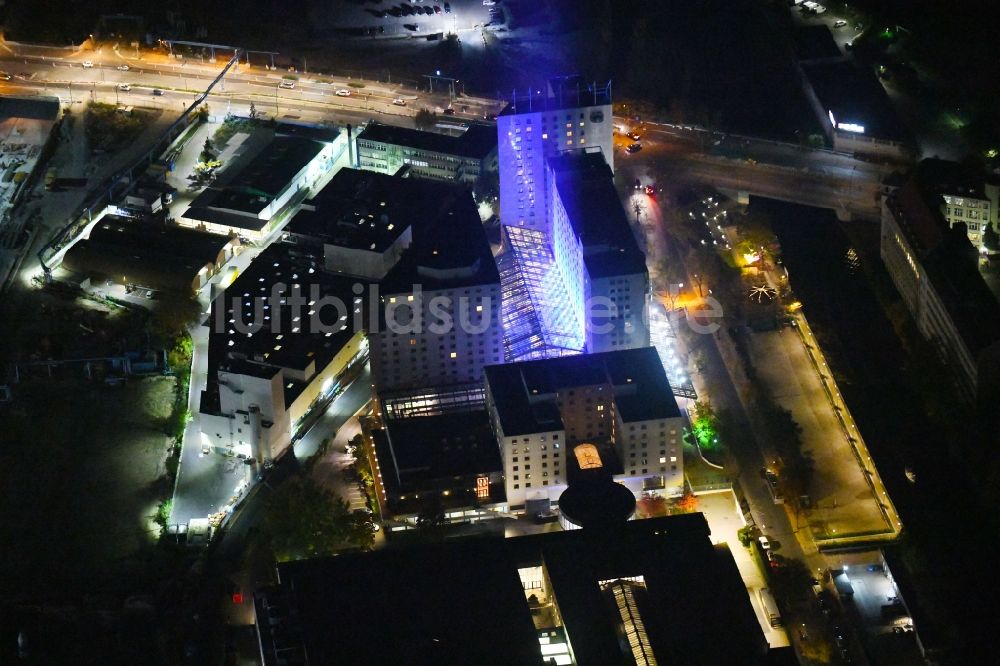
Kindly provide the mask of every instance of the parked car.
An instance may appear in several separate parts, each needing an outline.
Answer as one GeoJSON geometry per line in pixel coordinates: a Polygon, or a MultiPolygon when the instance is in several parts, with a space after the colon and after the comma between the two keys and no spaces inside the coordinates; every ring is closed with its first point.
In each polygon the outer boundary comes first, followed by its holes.
{"type": "Polygon", "coordinates": [[[82,62],[82,67],[85,68],[93,68],[95,64],[91,61],[87,60],[82,62]]]}
{"type": "Polygon", "coordinates": [[[433,8],[434,13],[437,14],[441,14],[442,12],[441,7],[437,5],[436,4],[433,8]]]}
{"type": "Polygon", "coordinates": [[[847,26],[847,21],[845,20],[838,20],[833,24],[835,29],[836,28],[841,28],[847,26]]]}
{"type": "Polygon", "coordinates": [[[345,97],[350,97],[352,93],[349,89],[338,89],[335,94],[338,96],[345,97]]]}
{"type": "Polygon", "coordinates": [[[445,2],[443,6],[444,8],[444,12],[447,13],[451,13],[451,8],[450,3],[446,2],[445,2]]]}
{"type": "Polygon", "coordinates": [[[771,550],[771,545],[767,537],[762,535],[758,539],[760,544],[762,548],[765,552],[771,550]]]}
{"type": "Polygon", "coordinates": [[[130,67],[127,64],[124,64],[117,66],[116,70],[123,71],[129,71],[130,67]]]}
{"type": "Polygon", "coordinates": [[[406,106],[406,101],[400,98],[399,98],[392,100],[392,104],[398,106],[406,106]]]}
{"type": "Polygon", "coordinates": [[[443,114],[451,116],[451,115],[455,115],[455,111],[454,108],[448,107],[443,110],[443,114]]]}

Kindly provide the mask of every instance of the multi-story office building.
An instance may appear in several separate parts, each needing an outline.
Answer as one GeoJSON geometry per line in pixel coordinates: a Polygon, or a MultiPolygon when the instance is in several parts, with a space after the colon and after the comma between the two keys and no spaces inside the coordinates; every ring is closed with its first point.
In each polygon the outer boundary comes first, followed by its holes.
{"type": "Polygon", "coordinates": [[[404,172],[415,178],[476,184],[482,175],[497,172],[497,135],[493,125],[473,123],[460,136],[453,136],[372,122],[357,137],[358,165],[363,169],[391,175],[404,172]]]}
{"type": "Polygon", "coordinates": [[[379,283],[379,329],[371,331],[372,369],[378,392],[450,386],[480,381],[483,366],[503,361],[502,332],[500,326],[500,279],[498,270],[471,194],[455,191],[435,216],[413,219],[413,243],[379,283]]]}
{"type": "Polygon", "coordinates": [[[589,353],[648,346],[651,342],[646,312],[649,286],[645,257],[638,246],[615,188],[611,171],[600,152],[564,152],[548,159],[547,168],[548,189],[550,196],[551,242],[556,262],[567,284],[572,306],[586,325],[586,347],[589,353]]]}
{"type": "Polygon", "coordinates": [[[281,224],[302,200],[320,190],[340,165],[348,161],[348,141],[346,133],[320,128],[279,124],[275,130],[259,128],[243,138],[241,142],[226,150],[224,164],[216,181],[197,196],[188,208],[176,214],[179,225],[223,235],[235,235],[255,241],[262,241],[281,224]]]}
{"type": "Polygon", "coordinates": [[[504,252],[499,261],[504,294],[503,313],[507,361],[512,361],[648,346],[651,342],[647,312],[649,286],[645,258],[635,239],[613,183],[611,171],[600,152],[576,151],[553,155],[545,161],[547,191],[549,198],[547,231],[507,225],[503,227],[504,252]]]}
{"type": "Polygon", "coordinates": [[[526,94],[514,93],[508,106],[497,117],[498,157],[500,173],[500,216],[502,224],[528,227],[548,232],[545,159],[562,152],[592,149],[602,153],[608,165],[613,169],[613,129],[610,85],[585,84],[577,77],[551,79],[545,91],[529,90],[526,94]]]}
{"type": "Polygon", "coordinates": [[[256,458],[261,463],[275,457],[290,443],[308,411],[331,397],[341,382],[368,357],[362,296],[355,291],[356,280],[322,272],[322,258],[301,253],[289,245],[280,244],[269,247],[215,300],[209,322],[208,382],[201,395],[199,419],[202,441],[219,452],[256,458]],[[343,313],[325,303],[334,299],[352,311],[343,313]]]}
{"type": "Polygon", "coordinates": [[[964,225],[971,243],[979,250],[983,250],[983,237],[987,226],[992,226],[996,232],[998,219],[998,203],[1000,203],[1000,183],[988,181],[981,175],[958,163],[939,159],[926,159],[920,163],[917,174],[922,186],[928,193],[940,195],[942,199],[941,208],[947,223],[952,227],[958,224],[964,225]]]}
{"type": "Polygon", "coordinates": [[[512,508],[530,506],[529,511],[545,510],[566,489],[573,467],[567,459],[582,445],[600,458],[594,462],[609,469],[615,479],[635,493],[650,492],[670,495],[680,493],[683,485],[681,442],[683,419],[655,349],[647,348],[571,356],[487,367],[485,371],[486,403],[503,461],[506,498],[512,508]]]}
{"type": "Polygon", "coordinates": [[[940,195],[926,191],[919,177],[914,177],[883,201],[881,233],[881,256],[892,279],[923,336],[934,344],[942,360],[952,372],[958,392],[968,401],[985,403],[993,401],[985,394],[996,390],[1000,356],[1000,307],[977,269],[977,254],[960,223],[949,224],[943,215],[940,195]]]}
{"type": "Polygon", "coordinates": [[[616,523],[603,529],[547,532],[528,536],[455,539],[278,564],[279,585],[254,592],[254,609],[261,660],[265,666],[293,663],[462,664],[530,664],[594,666],[633,664],[734,664],[756,666],[796,663],[791,646],[770,649],[754,606],[729,547],[712,534],[703,514],[695,514],[616,523]]]}

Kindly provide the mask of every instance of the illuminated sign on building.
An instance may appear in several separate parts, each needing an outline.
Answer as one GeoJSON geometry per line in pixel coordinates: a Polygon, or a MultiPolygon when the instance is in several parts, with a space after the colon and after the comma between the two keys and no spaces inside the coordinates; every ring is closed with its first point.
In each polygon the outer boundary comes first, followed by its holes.
{"type": "Polygon", "coordinates": [[[476,498],[489,498],[490,493],[489,482],[489,478],[485,476],[481,476],[476,478],[476,498]]]}
{"type": "Polygon", "coordinates": [[[838,129],[850,132],[863,134],[865,130],[864,126],[852,123],[839,123],[837,126],[838,129]]]}

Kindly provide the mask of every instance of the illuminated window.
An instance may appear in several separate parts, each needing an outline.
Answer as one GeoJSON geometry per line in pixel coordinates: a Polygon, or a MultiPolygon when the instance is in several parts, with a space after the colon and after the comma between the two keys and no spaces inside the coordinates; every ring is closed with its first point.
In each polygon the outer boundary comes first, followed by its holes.
{"type": "Polygon", "coordinates": [[[409,302],[412,302],[414,299],[415,298],[411,295],[410,294],[407,298],[408,303],[409,302]]]}
{"type": "Polygon", "coordinates": [[[572,130],[570,130],[566,132],[566,136],[571,137],[573,134],[572,130]]]}
{"type": "Polygon", "coordinates": [[[390,303],[394,303],[396,302],[396,298],[394,297],[390,297],[390,303]]]}
{"type": "Polygon", "coordinates": [[[411,346],[416,345],[417,342],[415,338],[411,338],[409,342],[409,343],[411,346]]]}
{"type": "Polygon", "coordinates": [[[548,139],[548,135],[547,133],[543,133],[542,136],[543,139],[548,139]]]}
{"type": "Polygon", "coordinates": [[[454,359],[457,358],[457,352],[451,352],[450,354],[450,358],[454,359]]]}
{"type": "Polygon", "coordinates": [[[476,311],[478,312],[482,312],[483,308],[483,306],[481,305],[477,305],[476,307],[476,311]]]}

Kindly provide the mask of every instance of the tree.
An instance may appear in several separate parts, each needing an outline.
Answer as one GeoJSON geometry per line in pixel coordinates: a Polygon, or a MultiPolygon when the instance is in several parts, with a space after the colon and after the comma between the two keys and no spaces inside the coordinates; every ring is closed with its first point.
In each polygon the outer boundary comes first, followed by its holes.
{"type": "Polygon", "coordinates": [[[642,518],[650,518],[668,515],[668,508],[666,500],[661,495],[649,494],[644,494],[637,502],[636,511],[642,518]]]}
{"type": "Polygon", "coordinates": [[[682,513],[691,513],[697,511],[699,500],[690,490],[685,490],[684,494],[676,501],[675,506],[678,511],[682,513]]]}
{"type": "Polygon", "coordinates": [[[414,124],[417,129],[426,130],[433,128],[436,124],[438,119],[435,113],[427,109],[419,109],[414,117],[414,124]]]}
{"type": "Polygon", "coordinates": [[[983,237],[983,243],[986,250],[992,253],[1000,252],[1000,236],[994,228],[993,224],[987,224],[984,230],[983,237]]]}
{"type": "Polygon", "coordinates": [[[348,503],[308,477],[295,477],[281,484],[267,500],[262,525],[262,535],[267,541],[276,559],[280,561],[327,556],[342,550],[354,548],[369,548],[374,538],[374,527],[370,515],[365,511],[350,511],[348,503]]]}
{"type": "Polygon", "coordinates": [[[202,151],[199,157],[199,162],[206,163],[212,162],[215,158],[214,147],[210,138],[206,138],[202,151]]]}
{"type": "Polygon", "coordinates": [[[417,526],[423,537],[429,539],[438,539],[442,537],[445,524],[445,512],[439,496],[435,493],[423,501],[419,512],[416,521],[417,526]]]}
{"type": "Polygon", "coordinates": [[[716,414],[710,404],[704,400],[695,402],[693,411],[694,415],[692,422],[692,431],[700,447],[711,449],[717,447],[718,443],[717,420],[716,414]]]}
{"type": "Polygon", "coordinates": [[[738,530],[737,535],[740,542],[745,548],[750,548],[753,542],[757,540],[761,535],[760,529],[755,525],[748,525],[738,530]]]}

